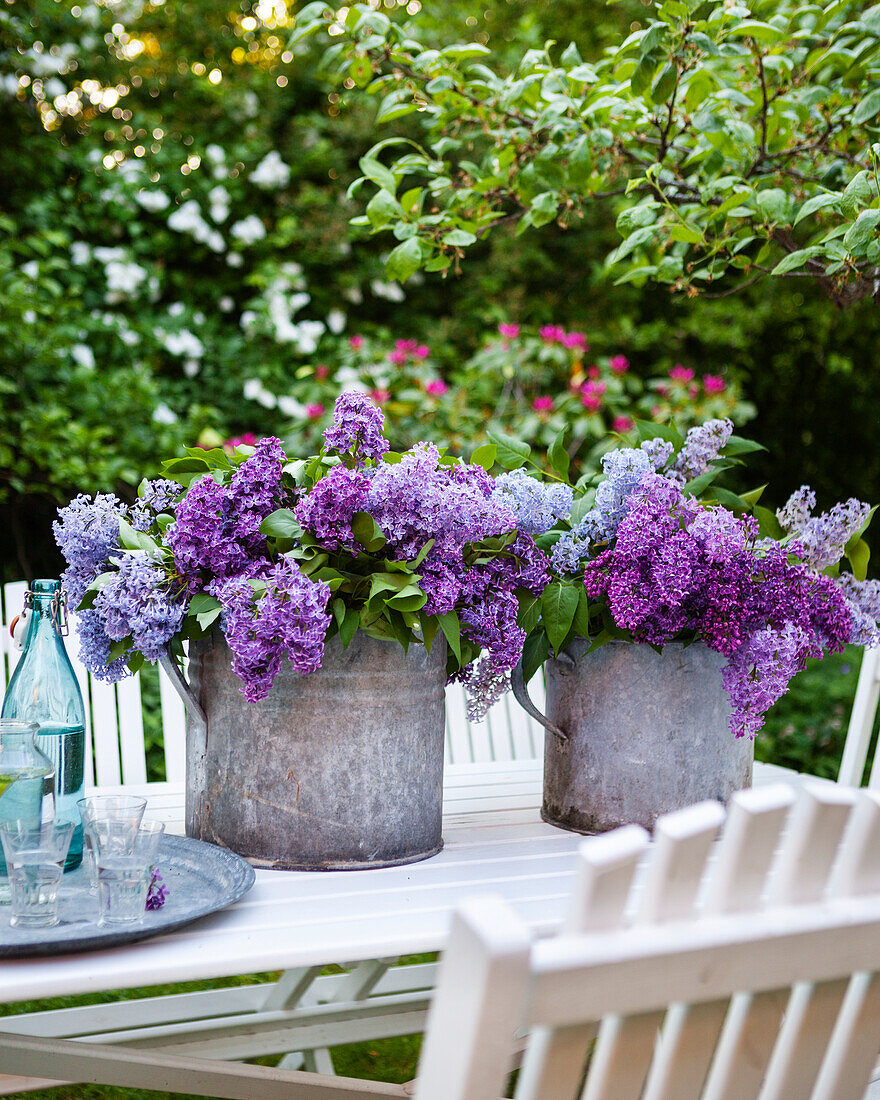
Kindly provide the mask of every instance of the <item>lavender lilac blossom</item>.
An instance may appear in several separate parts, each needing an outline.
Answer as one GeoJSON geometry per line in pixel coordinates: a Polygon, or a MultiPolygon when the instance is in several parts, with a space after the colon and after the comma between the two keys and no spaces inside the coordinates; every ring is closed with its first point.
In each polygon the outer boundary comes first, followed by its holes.
{"type": "Polygon", "coordinates": [[[163,907],[167,899],[168,892],[168,887],[164,882],[158,869],[154,868],[152,872],[145,907],[147,911],[154,911],[163,907]]]}
{"type": "Polygon", "coordinates": [[[795,537],[799,553],[812,568],[821,570],[837,563],[843,555],[847,542],[857,533],[869,514],[870,506],[853,498],[843,503],[835,504],[830,511],[816,516],[811,515],[817,499],[808,486],[802,486],[777,513],[780,524],[795,537]]]}
{"type": "Polygon", "coordinates": [[[545,533],[570,512],[573,501],[573,489],[564,483],[545,485],[521,468],[501,475],[495,479],[494,498],[512,510],[515,516],[518,529],[534,536],[545,533]]]}
{"type": "Polygon", "coordinates": [[[125,505],[114,494],[98,494],[93,498],[84,494],[79,495],[65,507],[59,510],[59,519],[53,522],[52,529],[57,543],[67,563],[61,579],[70,606],[75,609],[80,605],[87,589],[99,574],[106,570],[108,556],[119,547],[119,522],[126,512],[125,505]]]}
{"type": "Polygon", "coordinates": [[[139,498],[131,508],[131,524],[137,531],[148,531],[158,514],[172,509],[177,498],[183,491],[183,487],[175,481],[161,478],[143,482],[139,490],[139,498]]]}
{"type": "Polygon", "coordinates": [[[346,391],[336,399],[332,426],[323,431],[326,447],[340,454],[350,454],[360,466],[370,459],[379,460],[390,448],[383,436],[384,415],[379,407],[374,404],[368,394],[357,391],[346,391]]]}
{"type": "Polygon", "coordinates": [[[683,483],[704,474],[718,457],[720,452],[728,443],[733,430],[733,423],[728,419],[714,419],[692,428],[688,432],[683,446],[676,458],[674,470],[683,483]]]}
{"type": "Polygon", "coordinates": [[[121,641],[130,637],[132,649],[141,652],[147,661],[156,662],[162,655],[168,642],[179,629],[186,611],[186,602],[171,595],[171,581],[164,569],[143,550],[122,553],[112,559],[117,568],[111,579],[101,588],[94,602],[94,610],[101,618],[106,636],[113,641],[121,641]]]}

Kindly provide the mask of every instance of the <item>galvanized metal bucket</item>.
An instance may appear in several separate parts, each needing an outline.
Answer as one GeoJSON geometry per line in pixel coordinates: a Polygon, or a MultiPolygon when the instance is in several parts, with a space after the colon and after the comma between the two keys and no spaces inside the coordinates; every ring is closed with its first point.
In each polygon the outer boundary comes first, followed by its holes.
{"type": "Polygon", "coordinates": [[[326,645],[322,669],[303,676],[284,663],[267,698],[256,704],[246,702],[231,668],[231,654],[219,631],[208,640],[190,644],[189,686],[169,661],[163,662],[187,704],[186,834],[229,848],[259,867],[304,870],[376,868],[425,859],[440,850],[445,716],[446,645],[438,638],[429,654],[423,646],[413,644],[406,655],[400,644],[374,639],[358,631],[346,650],[336,636],[326,645]]]}
{"type": "Polygon", "coordinates": [[[665,645],[660,653],[649,646],[613,641],[588,654],[586,641],[578,639],[555,659],[547,662],[547,717],[540,713],[529,699],[520,668],[513,674],[513,691],[520,704],[550,732],[545,738],[543,820],[560,827],[585,834],[604,831],[633,822],[650,829],[660,815],[708,798],[724,802],[737,790],[752,785],[753,742],[747,738],[738,739],[729,731],[730,706],[722,687],[721,672],[725,659],[702,643],[665,645]]]}

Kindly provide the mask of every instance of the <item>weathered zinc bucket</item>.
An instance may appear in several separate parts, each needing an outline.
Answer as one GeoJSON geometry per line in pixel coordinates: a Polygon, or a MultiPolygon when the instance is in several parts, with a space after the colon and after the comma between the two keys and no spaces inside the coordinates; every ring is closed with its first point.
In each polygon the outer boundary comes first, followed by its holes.
{"type": "Polygon", "coordinates": [[[520,668],[513,675],[514,694],[521,705],[551,733],[545,738],[543,819],[562,828],[588,833],[605,831],[632,822],[650,829],[658,816],[708,798],[725,802],[735,791],[751,785],[753,742],[747,738],[736,739],[729,729],[730,706],[722,687],[721,672],[725,659],[702,643],[669,643],[659,653],[650,646],[613,641],[588,654],[588,643],[578,638],[556,659],[546,662],[547,718],[538,711],[529,699],[520,668]]]}
{"type": "Polygon", "coordinates": [[[420,861],[442,848],[441,824],[445,713],[446,646],[438,638],[429,654],[422,645],[411,646],[407,655],[398,643],[373,639],[359,631],[345,650],[337,635],[326,644],[322,668],[303,676],[284,663],[267,698],[256,704],[246,702],[231,667],[231,654],[221,633],[190,645],[189,686],[177,672],[175,682],[187,705],[186,835],[230,848],[258,867],[311,870],[372,868],[420,861]]]}

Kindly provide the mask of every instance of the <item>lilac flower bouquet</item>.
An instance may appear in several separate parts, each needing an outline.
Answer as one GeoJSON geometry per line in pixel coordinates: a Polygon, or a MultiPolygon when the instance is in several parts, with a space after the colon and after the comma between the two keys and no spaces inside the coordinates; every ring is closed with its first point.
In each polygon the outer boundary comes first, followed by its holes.
{"type": "MultiPolygon", "coordinates": [[[[528,474],[521,466],[497,479],[520,524],[551,557],[552,581],[538,597],[524,599],[519,623],[528,632],[522,669],[527,681],[551,652],[560,653],[576,635],[590,640],[592,649],[614,639],[660,647],[670,642],[702,641],[727,659],[722,680],[732,706],[730,725],[735,736],[755,736],[768,709],[785,691],[806,658],[840,650],[847,643],[880,645],[880,581],[864,579],[869,550],[861,537],[874,510],[854,499],[816,516],[816,496],[804,486],[775,515],[758,504],[761,489],[741,497],[714,484],[719,473],[757,445],[732,435],[731,421],[714,419],[682,436],[673,428],[641,423],[642,445],[606,453],[600,477],[578,483],[582,493],[572,505],[572,491],[564,481],[549,486],[528,474]],[[838,563],[846,556],[854,571],[841,574],[838,563]]],[[[555,449],[556,473],[564,480],[568,464],[560,443],[555,449]]]]}
{"type": "Polygon", "coordinates": [[[498,491],[486,469],[495,453],[471,465],[444,455],[432,444],[420,443],[404,454],[389,452],[382,413],[362,392],[342,393],[319,455],[288,461],[277,438],[233,451],[193,449],[164,465],[167,478],[142,483],[136,504],[128,506],[110,494],[78,497],[61,511],[53,531],[68,564],[62,579],[71,605],[78,608],[81,658],[97,677],[114,681],[171,651],[180,656],[184,640],[203,637],[218,626],[230,647],[234,671],[249,702],[265,698],[284,660],[304,674],[321,667],[325,641],[337,633],[346,646],[358,630],[408,646],[416,642],[431,647],[439,631],[448,643],[447,673],[467,683],[478,707],[487,707],[508,685],[508,672],[519,659],[526,633],[516,622],[521,600],[538,596],[549,580],[549,561],[528,530],[520,529],[508,494],[498,491]]]}

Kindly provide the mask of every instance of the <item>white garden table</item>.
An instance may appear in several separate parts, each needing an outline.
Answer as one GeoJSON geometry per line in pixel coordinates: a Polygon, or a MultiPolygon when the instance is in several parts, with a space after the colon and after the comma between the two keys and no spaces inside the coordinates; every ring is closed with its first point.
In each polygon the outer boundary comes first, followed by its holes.
{"type": "MultiPolygon", "coordinates": [[[[61,1026],[58,1013],[0,1019],[0,1046],[0,1074],[46,1074],[38,1051],[71,1055],[70,1063],[51,1062],[55,1080],[61,1064],[70,1080],[86,1080],[80,1052],[65,1035],[114,1045],[113,1057],[126,1058],[119,1045],[190,1058],[239,1059],[277,1051],[308,1049],[420,1030],[433,976],[420,978],[420,967],[386,968],[390,958],[442,949],[453,908],[467,895],[491,893],[503,897],[537,934],[549,934],[560,925],[571,885],[579,836],[547,825],[539,819],[541,764],[537,760],[448,767],[444,796],[444,850],[428,860],[400,867],[354,872],[257,872],[254,888],[232,907],[175,932],[133,945],[65,956],[0,963],[0,1003],[278,970],[286,971],[281,983],[81,1008],[61,1026]],[[359,964],[351,974],[317,979],[321,969],[331,963],[359,964]],[[49,1046],[31,1049],[21,1035],[49,1036],[49,1046]],[[365,1002],[369,995],[370,1012],[359,1024],[365,1002]]],[[[171,831],[183,831],[183,789],[181,784],[155,784],[143,789],[150,799],[147,814],[165,821],[171,831]]],[[[755,765],[755,784],[800,777],[773,766],[755,765]]],[[[160,1079],[192,1092],[193,1086],[173,1070],[160,1079]]],[[[0,1076],[0,1093],[14,1092],[21,1084],[0,1076]]],[[[217,1074],[242,1071],[217,1064],[217,1074]]],[[[253,1087],[251,1096],[276,1095],[253,1087]]],[[[142,1075],[131,1081],[148,1088],[142,1075]]]]}

